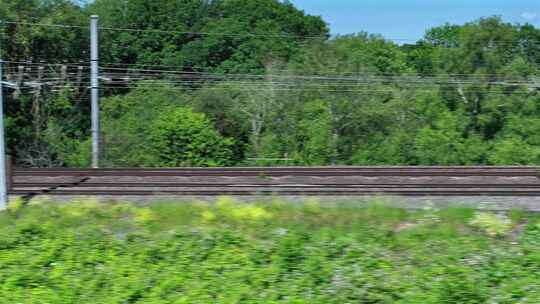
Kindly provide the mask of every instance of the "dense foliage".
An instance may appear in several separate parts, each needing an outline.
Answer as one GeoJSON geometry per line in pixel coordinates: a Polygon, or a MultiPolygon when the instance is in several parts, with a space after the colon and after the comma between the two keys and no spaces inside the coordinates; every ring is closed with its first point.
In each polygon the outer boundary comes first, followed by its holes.
{"type": "MultiPolygon", "coordinates": [[[[362,32],[330,38],[327,27],[321,18],[307,15],[286,1],[268,0],[188,1],[98,0],[84,6],[65,0],[9,0],[0,3],[0,19],[13,23],[2,24],[0,29],[4,59],[15,61],[75,62],[88,59],[88,16],[95,13],[101,15],[101,66],[106,79],[131,71],[134,80],[153,80],[112,86],[105,80],[100,94],[106,98],[102,103],[105,163],[110,166],[229,165],[246,164],[248,159],[289,159],[285,164],[308,165],[351,164],[469,165],[474,164],[540,164],[540,84],[540,30],[529,24],[509,24],[496,17],[484,18],[461,25],[444,25],[427,30],[424,38],[413,44],[399,45],[383,37],[362,32]],[[205,161],[187,156],[181,151],[164,151],[166,162],[155,155],[148,142],[150,134],[162,133],[166,124],[153,123],[162,112],[177,112],[174,107],[205,114],[204,124],[220,132],[195,145],[214,146],[217,140],[219,153],[208,154],[205,161]],[[58,23],[77,27],[44,27],[27,23],[58,23]]],[[[72,90],[68,84],[67,89],[46,90],[38,96],[30,88],[17,99],[6,93],[9,150],[19,164],[37,166],[88,165],[89,108],[88,90],[72,90]]],[[[164,141],[153,146],[174,150],[185,145],[172,146],[164,141]]],[[[284,164],[279,161],[268,161],[264,164],[284,164]]]]}
{"type": "Polygon", "coordinates": [[[28,206],[12,205],[10,211],[0,213],[0,299],[5,303],[309,303],[537,303],[540,299],[540,222],[538,216],[515,211],[508,214],[495,214],[464,209],[407,211],[374,205],[366,208],[352,207],[322,207],[314,202],[294,207],[280,203],[247,205],[235,203],[222,197],[216,205],[180,203],[165,203],[144,207],[115,203],[100,204],[90,201],[77,201],[70,204],[52,204],[36,200],[28,206]]]}
{"type": "MultiPolygon", "coordinates": [[[[103,164],[108,165],[116,165],[129,167],[144,166],[176,167],[183,166],[226,166],[232,163],[234,141],[221,136],[214,128],[210,120],[203,113],[195,113],[187,106],[182,106],[183,95],[177,94],[175,88],[160,85],[158,89],[148,89],[143,87],[134,90],[128,94],[121,97],[113,97],[103,100],[104,125],[103,123],[105,148],[103,155],[103,164]]],[[[88,155],[88,151],[81,151],[81,155],[88,155]]],[[[72,165],[80,165],[76,162],[72,165]]]]}

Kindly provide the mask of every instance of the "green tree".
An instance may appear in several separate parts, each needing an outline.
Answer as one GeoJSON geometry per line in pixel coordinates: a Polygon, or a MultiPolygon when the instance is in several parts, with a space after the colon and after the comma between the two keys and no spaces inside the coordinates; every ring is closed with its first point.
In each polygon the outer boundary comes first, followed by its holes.
{"type": "Polygon", "coordinates": [[[360,77],[365,74],[384,75],[399,75],[404,73],[411,72],[406,62],[406,55],[396,44],[377,35],[371,35],[363,33],[339,36],[325,43],[315,41],[314,43],[303,48],[290,62],[290,68],[292,71],[310,75],[316,75],[320,74],[325,75],[331,74],[338,75],[357,75],[360,77]]]}
{"type": "Polygon", "coordinates": [[[189,0],[185,1],[107,0],[97,0],[86,10],[100,15],[104,26],[115,28],[136,28],[150,31],[146,32],[112,31],[104,33],[104,47],[110,51],[103,56],[109,61],[125,63],[162,64],[176,66],[213,68],[218,71],[237,72],[245,72],[264,71],[265,62],[272,58],[278,58],[286,60],[301,47],[302,40],[298,36],[317,36],[326,37],[328,33],[327,25],[318,17],[310,16],[299,10],[289,3],[276,0],[223,0],[213,1],[189,0]]]}
{"type": "MultiPolygon", "coordinates": [[[[337,161],[338,154],[337,147],[338,139],[334,129],[331,111],[328,103],[322,100],[313,100],[305,103],[300,111],[293,114],[292,119],[295,123],[279,133],[274,131],[274,128],[270,128],[266,131],[262,141],[262,150],[265,155],[280,157],[286,156],[292,158],[295,164],[306,165],[323,165],[332,164],[337,161]],[[275,136],[276,132],[281,136],[275,136]]],[[[277,126],[274,122],[273,126],[277,126]]]]}
{"type": "Polygon", "coordinates": [[[210,167],[231,165],[233,156],[232,146],[234,145],[234,141],[228,138],[224,138],[212,127],[211,123],[203,113],[194,113],[188,108],[184,107],[176,108],[165,108],[164,110],[149,127],[148,141],[147,143],[150,147],[149,151],[151,155],[152,162],[144,164],[148,166],[175,167],[190,166],[199,166],[210,167]]]}
{"type": "Polygon", "coordinates": [[[215,129],[211,121],[203,113],[195,113],[190,109],[191,97],[177,88],[160,82],[141,82],[138,88],[123,96],[116,96],[103,100],[102,121],[104,136],[104,164],[110,166],[123,166],[170,167],[191,165],[196,166],[218,166],[232,164],[232,154],[233,140],[222,137],[215,129]]]}
{"type": "Polygon", "coordinates": [[[64,130],[66,139],[75,140],[87,126],[86,119],[82,119],[89,110],[88,103],[78,102],[86,96],[86,92],[68,92],[71,88],[67,82],[61,90],[52,90],[49,85],[59,85],[50,79],[59,79],[60,68],[49,63],[76,62],[82,59],[87,49],[87,30],[76,27],[86,20],[82,7],[70,0],[9,0],[0,2],[0,18],[3,22],[0,27],[0,51],[3,60],[8,61],[4,65],[5,77],[12,76],[19,66],[25,66],[24,80],[28,82],[37,81],[38,69],[36,62],[44,62],[39,65],[46,71],[43,77],[48,80],[45,86],[41,80],[41,86],[30,89],[26,86],[20,90],[17,99],[11,90],[4,92],[6,114],[17,127],[7,129],[8,152],[14,156],[17,164],[27,166],[44,166],[61,165],[65,163],[54,150],[47,134],[47,124],[55,124],[55,130],[64,130]],[[39,24],[64,24],[67,27],[47,27],[39,24]],[[30,60],[35,64],[25,64],[30,60]]]}
{"type": "Polygon", "coordinates": [[[540,146],[532,146],[522,139],[514,137],[512,138],[508,138],[497,140],[493,145],[493,150],[489,156],[489,163],[495,165],[523,165],[540,164],[540,146]]]}
{"type": "Polygon", "coordinates": [[[25,60],[52,62],[76,62],[80,60],[88,47],[88,31],[82,28],[72,27],[52,27],[38,26],[34,24],[63,24],[67,26],[77,26],[88,23],[82,8],[71,0],[8,0],[0,2],[0,20],[10,22],[18,22],[2,24],[0,28],[0,35],[3,60],[25,60]]]}
{"type": "Polygon", "coordinates": [[[356,165],[386,165],[390,164],[395,165],[403,165],[412,164],[412,149],[414,138],[409,133],[404,130],[393,130],[390,134],[386,135],[382,133],[375,133],[371,135],[369,141],[361,145],[351,157],[350,163],[356,165]]]}

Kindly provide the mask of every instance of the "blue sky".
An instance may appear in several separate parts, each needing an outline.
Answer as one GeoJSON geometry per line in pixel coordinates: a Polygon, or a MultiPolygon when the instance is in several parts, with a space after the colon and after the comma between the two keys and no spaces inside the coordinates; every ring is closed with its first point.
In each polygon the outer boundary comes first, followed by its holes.
{"type": "Polygon", "coordinates": [[[486,16],[499,15],[506,21],[514,23],[531,23],[540,28],[540,0],[289,0],[297,7],[312,15],[320,15],[329,24],[332,34],[344,34],[362,31],[381,34],[387,38],[396,40],[403,39],[411,39],[415,40],[423,36],[426,30],[431,27],[443,24],[446,22],[460,24],[486,16]]]}

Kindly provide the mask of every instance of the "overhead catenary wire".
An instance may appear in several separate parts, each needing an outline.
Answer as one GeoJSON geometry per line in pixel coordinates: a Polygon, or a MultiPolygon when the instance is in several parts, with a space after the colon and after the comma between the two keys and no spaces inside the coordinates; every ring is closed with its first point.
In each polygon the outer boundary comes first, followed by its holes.
{"type": "MultiPolygon", "coordinates": [[[[179,85],[180,90],[185,88],[194,89],[209,89],[214,88],[222,90],[228,89],[231,90],[236,90],[238,86],[245,88],[250,88],[263,89],[275,87],[282,88],[298,88],[299,90],[306,89],[319,89],[323,90],[329,88],[340,90],[343,88],[371,88],[375,83],[309,83],[287,82],[255,81],[241,81],[219,82],[200,80],[178,80],[174,81],[164,80],[136,80],[132,81],[116,80],[109,80],[101,82],[107,87],[112,88],[163,88],[164,85],[179,85]]],[[[401,89],[401,90],[412,89],[436,89],[442,91],[447,90],[452,91],[456,88],[443,86],[457,83],[413,83],[413,87],[406,85],[389,87],[390,90],[401,89]]],[[[53,87],[58,87],[75,88],[78,83],[81,87],[89,86],[90,81],[86,79],[76,83],[72,81],[59,81],[55,79],[51,81],[45,81],[39,86],[52,88],[53,87]]],[[[25,80],[21,82],[22,86],[31,89],[38,86],[35,82],[25,80]]],[[[469,88],[464,88],[468,92],[481,92],[486,93],[486,91],[473,86],[469,88]]],[[[504,84],[500,87],[525,87],[527,84],[504,84]]],[[[389,84],[380,84],[384,86],[389,84]]]]}
{"type": "MultiPolygon", "coordinates": [[[[284,87],[296,87],[300,89],[314,89],[337,88],[341,90],[344,88],[350,88],[369,87],[375,84],[378,84],[382,81],[374,80],[353,83],[341,82],[324,82],[320,83],[302,82],[251,81],[231,80],[224,82],[211,81],[202,79],[200,80],[178,80],[134,79],[130,81],[120,79],[116,80],[107,80],[102,83],[109,85],[116,84],[124,88],[161,87],[165,85],[172,85],[195,86],[199,88],[208,88],[207,85],[220,86],[220,89],[236,90],[234,86],[261,88],[284,87]],[[129,83],[136,83],[136,86],[129,85],[129,83]]],[[[394,84],[397,85],[402,85],[402,89],[407,88],[407,85],[414,85],[418,88],[423,87],[427,87],[434,88],[436,85],[438,90],[454,90],[451,88],[439,87],[442,85],[456,85],[460,84],[481,85],[496,85],[506,87],[516,87],[530,85],[527,83],[492,83],[462,82],[401,82],[383,83],[382,85],[394,84]]],[[[31,81],[23,80],[21,85],[30,87],[43,86],[56,87],[61,86],[70,87],[74,87],[75,83],[62,78],[54,78],[48,79],[40,79],[41,83],[35,83],[31,81]],[[69,83],[65,85],[60,85],[57,83],[65,83],[69,83]]],[[[75,82],[81,85],[89,85],[89,80],[75,82]]],[[[466,91],[471,92],[471,90],[466,91]]]]}
{"type": "MultiPolygon", "coordinates": [[[[263,86],[282,85],[293,86],[314,87],[323,86],[321,87],[332,86],[368,86],[379,83],[388,84],[397,84],[434,85],[461,85],[465,84],[476,85],[485,85],[508,86],[510,87],[524,85],[531,85],[531,83],[509,82],[493,82],[489,83],[485,82],[445,82],[427,81],[423,82],[419,81],[405,81],[384,83],[384,81],[378,80],[374,80],[351,82],[322,82],[318,83],[308,82],[301,82],[297,81],[293,82],[262,81],[254,81],[232,80],[230,79],[221,83],[225,85],[231,84],[240,85],[252,85],[263,86]]],[[[212,81],[203,79],[197,80],[177,80],[135,79],[130,82],[142,82],[147,81],[152,83],[155,85],[180,84],[196,84],[217,83],[217,81],[212,81]]],[[[115,82],[118,83],[125,83],[130,81],[120,79],[116,80],[111,78],[110,80],[106,80],[105,83],[115,82]]]]}
{"type": "MultiPolygon", "coordinates": [[[[303,88],[274,88],[273,91],[284,92],[304,92],[313,91],[343,93],[359,92],[366,93],[395,93],[400,92],[395,89],[379,90],[370,88],[368,89],[359,89],[355,90],[351,89],[345,89],[313,88],[309,89],[303,88]]],[[[265,88],[255,87],[247,87],[205,87],[205,90],[230,91],[244,91],[248,92],[261,91],[269,91],[265,88]]],[[[124,86],[120,87],[116,86],[104,85],[103,88],[108,89],[133,89],[156,88],[156,86],[124,86]]],[[[496,95],[507,96],[509,95],[501,92],[491,92],[473,90],[469,91],[465,93],[484,93],[490,95],[496,95]]],[[[192,91],[199,90],[199,88],[187,87],[173,87],[168,90],[187,91],[192,91]]],[[[513,92],[513,94],[531,94],[528,92],[519,91],[517,92],[513,92]]],[[[442,91],[455,91],[448,89],[442,89],[442,91]]],[[[420,92],[421,88],[414,88],[420,92]]]]}
{"type": "Polygon", "coordinates": [[[8,63],[16,64],[29,65],[47,65],[62,66],[66,65],[67,66],[85,66],[89,67],[91,62],[87,61],[73,62],[55,62],[43,61],[25,60],[27,61],[21,60],[6,60],[3,62],[8,63]]]}
{"type": "MultiPolygon", "coordinates": [[[[102,82],[107,85],[112,85],[114,84],[125,87],[136,87],[140,88],[145,87],[162,87],[165,85],[172,85],[195,86],[199,88],[208,88],[207,85],[220,86],[221,88],[235,90],[234,86],[238,86],[260,88],[285,87],[296,87],[300,89],[314,89],[337,88],[352,88],[369,87],[379,82],[347,83],[302,83],[294,82],[290,83],[278,82],[267,82],[263,81],[259,82],[247,81],[231,81],[224,83],[218,83],[201,80],[180,80],[176,81],[158,80],[150,80],[147,82],[140,80],[133,81],[115,80],[110,80],[102,82]],[[130,83],[136,83],[135,86],[128,84],[130,83]]],[[[425,87],[433,88],[437,87],[438,90],[453,90],[453,88],[440,87],[441,85],[464,84],[462,83],[414,83],[407,83],[415,85],[415,87],[411,88],[404,85],[398,88],[406,89],[404,88],[412,89],[425,87]]],[[[498,85],[504,87],[516,87],[525,86],[526,84],[499,83],[491,84],[492,85],[498,85]]],[[[88,81],[82,81],[78,84],[88,84],[88,81]]],[[[54,81],[49,86],[54,86],[58,81],[54,81]]],[[[73,85],[65,85],[69,87],[73,87],[73,85]]],[[[475,83],[466,83],[474,85],[475,83]]],[[[469,92],[472,90],[466,90],[469,92]]]]}
{"type": "MultiPolygon", "coordinates": [[[[287,74],[255,74],[217,73],[171,70],[141,69],[129,69],[105,67],[100,67],[100,71],[104,71],[102,78],[124,77],[143,78],[138,80],[172,77],[185,77],[189,76],[209,80],[219,80],[226,81],[244,79],[249,79],[264,80],[271,78],[274,80],[292,80],[338,82],[374,82],[372,81],[389,82],[427,83],[429,82],[455,84],[483,84],[504,85],[529,84],[533,82],[533,79],[518,80],[507,77],[497,79],[495,76],[489,77],[481,77],[473,74],[469,76],[456,79],[448,75],[433,76],[409,75],[399,75],[357,74],[354,76],[345,76],[309,75],[287,74]]],[[[57,72],[55,74],[67,76],[80,76],[75,72],[71,71],[57,72]]],[[[22,71],[24,75],[35,76],[42,72],[35,70],[30,71],[26,70],[22,71]]],[[[80,65],[66,65],[66,66],[80,68],[80,65]]],[[[42,78],[52,78],[50,76],[42,78]]]]}
{"type": "MultiPolygon", "coordinates": [[[[345,80],[354,81],[359,79],[374,78],[387,80],[392,79],[430,79],[457,78],[464,80],[474,80],[485,81],[485,79],[494,79],[499,78],[503,79],[512,78],[506,75],[486,74],[446,74],[434,75],[404,74],[357,73],[347,75],[329,74],[331,75],[321,74],[310,75],[306,74],[293,74],[289,73],[277,74],[231,73],[209,72],[200,72],[188,70],[169,70],[122,68],[113,68],[100,66],[100,70],[111,75],[119,76],[123,75],[136,76],[152,75],[172,76],[182,76],[190,75],[220,78],[231,78],[235,77],[254,78],[262,78],[266,77],[294,79],[295,78],[311,80],[345,80]]],[[[62,65],[71,68],[64,74],[69,75],[76,75],[75,68],[83,67],[83,69],[88,69],[88,66],[74,65],[62,65]]],[[[23,74],[31,75],[39,73],[37,69],[27,70],[23,74]]],[[[35,64],[46,67],[48,64],[35,64]]],[[[528,82],[531,80],[521,80],[521,82],[528,82]]],[[[11,67],[13,69],[19,67],[16,65],[11,67]]],[[[62,66],[59,63],[54,66],[62,66]]],[[[524,78],[522,75],[518,78],[524,78]]],[[[60,74],[60,70],[56,73],[60,74]]]]}
{"type": "MultiPolygon", "coordinates": [[[[189,80],[151,79],[153,78],[125,79],[103,76],[101,76],[102,83],[115,83],[119,84],[126,83],[137,83],[143,85],[149,85],[150,82],[153,86],[174,85],[220,85],[224,86],[237,85],[271,86],[274,85],[298,86],[305,87],[326,87],[330,86],[343,87],[369,86],[378,84],[383,85],[389,85],[402,86],[406,87],[411,85],[422,86],[466,85],[483,87],[484,86],[515,87],[520,86],[535,87],[539,86],[538,84],[523,82],[472,82],[418,81],[384,81],[371,79],[371,80],[352,82],[317,82],[295,81],[286,82],[272,81],[266,81],[262,80],[258,81],[232,79],[220,80],[198,79],[200,80],[189,80]]],[[[77,81],[73,80],[69,80],[62,78],[44,78],[39,80],[24,80],[20,82],[37,84],[39,82],[46,84],[62,83],[65,82],[73,85],[88,82],[84,80],[77,81]]]]}
{"type": "MultiPolygon", "coordinates": [[[[294,83],[289,84],[285,83],[247,82],[232,82],[223,84],[219,83],[217,84],[201,82],[158,82],[154,81],[146,82],[140,82],[130,83],[122,81],[112,81],[108,82],[104,82],[104,86],[119,88],[163,88],[164,85],[171,84],[184,85],[193,89],[205,89],[214,88],[235,90],[239,85],[243,88],[258,88],[262,89],[276,87],[291,87],[300,89],[319,89],[332,88],[339,89],[344,87],[357,88],[373,88],[372,84],[364,83],[355,85],[351,84],[325,84],[305,85],[294,83]],[[213,86],[204,86],[208,84],[213,86]]],[[[427,89],[448,90],[452,91],[456,88],[449,87],[442,87],[437,84],[428,84],[431,86],[418,86],[410,87],[406,86],[398,87],[390,87],[390,89],[399,89],[403,90],[408,89],[427,89]]],[[[68,87],[73,88],[73,84],[58,84],[53,82],[47,85],[49,87],[68,87]]],[[[478,88],[473,89],[464,89],[468,92],[486,92],[486,90],[481,90],[478,88]]],[[[81,85],[89,85],[90,81],[83,81],[81,85]]],[[[511,87],[523,87],[523,85],[515,85],[511,87]]],[[[181,86],[179,89],[183,89],[181,86]]]]}
{"type": "MultiPolygon", "coordinates": [[[[180,33],[187,34],[212,34],[229,35],[226,33],[215,33],[179,31],[170,31],[150,29],[115,28],[105,27],[99,28],[104,30],[121,31],[144,32],[180,33]]],[[[0,21],[0,22],[10,24],[19,24],[35,26],[48,26],[62,28],[87,28],[87,26],[79,25],[54,24],[13,21],[0,21]]],[[[184,71],[174,71],[150,69],[135,69],[141,71],[165,73],[180,73],[184,74],[189,73],[194,73],[196,72],[184,71]]],[[[323,77],[327,79],[332,76],[307,76],[297,75],[293,76],[281,75],[264,75],[267,77],[312,77],[309,79],[314,79],[314,77],[323,77]]],[[[465,77],[473,78],[471,77],[482,78],[481,74],[475,74],[472,76],[463,74],[461,75],[457,74],[446,76],[449,77],[465,77]]],[[[82,61],[78,63],[52,63],[55,65],[67,65],[80,67],[82,63],[87,63],[87,61],[82,61]]],[[[266,36],[275,37],[284,35],[276,35],[248,34],[249,37],[258,36],[262,37],[266,36]]],[[[23,62],[19,61],[20,64],[39,65],[43,65],[43,62],[39,62],[35,63],[31,62],[23,62]]],[[[193,69],[212,69],[207,67],[196,67],[192,66],[186,67],[184,68],[193,69]]],[[[383,74],[379,77],[393,77],[394,75],[383,74]]],[[[257,75],[249,74],[243,74],[252,77],[263,77],[257,75]]],[[[345,72],[354,75],[359,75],[359,72],[345,72]]],[[[149,65],[137,64],[133,64],[133,66],[147,66],[149,65]]],[[[114,63],[104,63],[108,65],[119,65],[114,63]]],[[[245,34],[232,34],[235,36],[247,35],[245,34]]],[[[166,67],[166,65],[151,65],[154,66],[166,67]]],[[[213,73],[221,76],[222,73],[213,73]]],[[[497,77],[494,75],[489,75],[489,77],[497,77]]],[[[367,77],[366,75],[362,75],[363,78],[367,77]]],[[[403,73],[398,76],[403,77],[403,73]]],[[[171,67],[180,67],[178,66],[168,66],[171,67]]],[[[126,66],[129,64],[121,64],[126,66]]],[[[113,69],[112,67],[107,69],[113,69]]],[[[338,73],[339,75],[344,73],[338,73]]]]}
{"type": "MultiPolygon", "coordinates": [[[[119,80],[120,81],[110,81],[104,82],[104,89],[128,89],[161,88],[165,85],[181,86],[166,89],[191,90],[224,90],[235,91],[242,90],[251,91],[272,89],[278,91],[330,91],[334,92],[369,91],[377,91],[370,88],[374,85],[369,83],[351,84],[310,84],[288,83],[254,82],[243,82],[239,81],[226,83],[222,83],[183,81],[171,82],[167,81],[161,82],[157,81],[141,82],[127,82],[119,80]]],[[[38,85],[34,83],[23,82],[21,88],[35,89],[36,87],[47,88],[67,88],[76,91],[82,88],[87,89],[91,86],[89,81],[82,81],[77,83],[62,81],[53,81],[51,82],[44,82],[38,85]]],[[[425,89],[434,90],[442,92],[452,92],[457,89],[454,87],[446,87],[441,84],[424,83],[420,84],[397,86],[393,86],[383,91],[387,92],[408,91],[413,91],[425,89]]],[[[486,88],[482,90],[475,86],[465,89],[466,93],[499,94],[507,96],[509,93],[516,94],[529,94],[529,92],[518,91],[514,90],[510,92],[495,92],[491,89],[486,88]]],[[[525,88],[525,85],[510,85],[514,88],[525,88]]]]}
{"type": "MultiPolygon", "coordinates": [[[[342,81],[328,81],[320,82],[296,81],[284,82],[259,80],[261,81],[234,79],[192,79],[176,80],[157,78],[151,78],[121,79],[121,77],[116,77],[108,75],[101,75],[101,79],[103,83],[140,83],[151,82],[154,86],[173,85],[203,85],[208,84],[219,85],[243,85],[266,86],[280,85],[285,86],[318,87],[329,87],[333,86],[340,87],[347,87],[368,86],[376,84],[387,85],[401,85],[405,86],[410,85],[435,86],[448,85],[498,86],[505,87],[528,86],[535,86],[535,84],[528,82],[504,82],[454,81],[438,81],[434,80],[426,81],[386,81],[378,79],[367,79],[364,81],[352,81],[348,82],[342,81]]],[[[51,77],[49,78],[42,78],[38,80],[31,80],[25,79],[20,82],[27,83],[35,83],[39,82],[44,84],[51,83],[60,83],[65,82],[73,84],[78,83],[84,83],[85,81],[78,81],[57,77],[51,77]]]]}
{"type": "MultiPolygon", "coordinates": [[[[148,69],[151,70],[162,70],[167,71],[166,68],[173,68],[177,70],[184,69],[189,71],[196,70],[201,70],[214,72],[220,67],[204,67],[189,65],[169,65],[157,64],[135,63],[113,63],[101,62],[100,64],[101,68],[113,67],[118,68],[122,67],[127,70],[139,70],[133,66],[149,67],[153,67],[164,68],[162,69],[148,69]]],[[[503,74],[498,74],[474,73],[470,73],[466,74],[462,73],[454,73],[450,74],[439,74],[441,75],[454,77],[467,76],[479,76],[477,77],[486,76],[493,77],[498,76],[503,74]]],[[[377,72],[371,72],[368,74],[374,74],[384,76],[407,75],[416,76],[420,76],[421,74],[414,72],[410,72],[404,71],[404,72],[396,74],[377,72]]],[[[365,74],[369,73],[358,71],[334,71],[332,75],[365,74]]],[[[271,72],[279,72],[288,73],[292,71],[303,73],[301,70],[297,71],[293,69],[272,69],[271,72]]],[[[328,68],[338,68],[339,63],[334,66],[324,65],[328,68]]],[[[331,71],[326,71],[327,73],[331,71]]]]}
{"type": "Polygon", "coordinates": [[[125,78],[121,75],[105,74],[101,78],[105,81],[125,81],[123,82],[132,81],[151,81],[155,83],[171,84],[178,83],[209,83],[214,82],[233,83],[237,83],[241,84],[246,83],[266,84],[317,85],[356,85],[365,84],[369,85],[377,83],[386,84],[415,84],[438,85],[446,84],[451,85],[494,85],[505,86],[530,85],[534,82],[526,81],[513,81],[509,80],[487,81],[471,80],[467,81],[430,79],[395,79],[373,78],[362,78],[350,80],[321,80],[317,81],[308,79],[276,80],[271,81],[263,79],[241,78],[232,77],[230,78],[205,78],[183,79],[175,79],[159,77],[150,77],[142,75],[136,76],[130,79],[125,78]]]}
{"type": "MultiPolygon", "coordinates": [[[[281,74],[252,74],[205,72],[188,71],[184,70],[130,68],[106,67],[99,67],[103,71],[101,79],[110,85],[117,84],[122,88],[134,88],[126,82],[134,82],[151,81],[152,85],[172,84],[199,88],[203,87],[208,88],[208,83],[216,86],[221,82],[230,85],[212,89],[225,90],[235,90],[234,85],[240,85],[247,89],[271,87],[281,90],[313,90],[341,92],[359,91],[358,88],[378,83],[387,84],[409,84],[432,86],[469,84],[474,85],[491,85],[515,87],[521,85],[531,85],[532,80],[498,79],[492,75],[488,77],[482,77],[477,74],[468,75],[457,80],[448,75],[435,76],[405,75],[356,74],[352,76],[315,75],[281,74]]],[[[69,76],[81,76],[78,85],[84,85],[83,79],[87,79],[87,77],[71,71],[61,71],[54,74],[63,76],[57,77],[46,76],[39,79],[46,85],[53,87],[59,83],[67,82],[69,76]]],[[[40,66],[67,67],[88,68],[88,64],[76,63],[61,63],[37,62],[24,61],[8,61],[15,68],[30,66],[40,66]]],[[[34,77],[42,73],[34,69],[30,70],[26,69],[23,72],[24,76],[34,77]]],[[[135,87],[149,87],[150,83],[144,83],[135,87]]],[[[445,91],[444,87],[439,87],[439,91],[445,91]]],[[[105,88],[119,88],[109,86],[105,88]]]]}
{"type": "MultiPolygon", "coordinates": [[[[132,69],[131,72],[137,71],[141,72],[154,73],[168,74],[172,75],[177,74],[186,75],[193,74],[191,75],[214,76],[218,77],[229,76],[240,76],[254,78],[276,78],[299,79],[304,79],[313,80],[317,79],[324,80],[348,80],[355,81],[361,79],[361,77],[377,77],[381,79],[389,79],[389,77],[408,77],[401,75],[387,75],[365,74],[358,74],[357,77],[338,77],[334,76],[314,75],[302,75],[280,74],[245,74],[223,73],[209,73],[205,72],[183,71],[158,70],[156,69],[132,69]]],[[[118,71],[125,71],[125,69],[119,68],[104,68],[100,68],[105,71],[109,70],[118,71]]],[[[411,77],[416,77],[421,78],[427,76],[422,76],[418,75],[419,76],[408,76],[411,77]]],[[[447,75],[441,75],[441,77],[450,77],[447,75]]],[[[435,77],[433,76],[428,76],[426,77],[435,77]]]]}
{"type": "MultiPolygon", "coordinates": [[[[364,87],[356,89],[321,88],[313,87],[309,88],[273,88],[272,90],[276,92],[299,92],[340,93],[353,93],[357,95],[363,95],[381,93],[399,93],[404,91],[399,88],[375,89],[368,87],[364,87]]],[[[205,87],[204,90],[217,91],[244,92],[269,92],[268,88],[257,86],[248,86],[245,85],[236,87],[223,86],[205,87]]],[[[106,90],[145,89],[153,89],[158,86],[132,85],[128,85],[116,86],[108,84],[100,86],[100,90],[106,90]]],[[[52,91],[63,92],[80,92],[80,90],[69,85],[52,85],[47,87],[52,91]]],[[[172,87],[167,89],[181,92],[196,91],[200,90],[200,88],[186,86],[182,87],[172,87]]],[[[466,93],[482,93],[490,95],[503,96],[508,97],[508,94],[501,92],[467,90],[466,93]]],[[[76,101],[88,101],[89,97],[80,97],[66,96],[69,100],[76,101]]],[[[426,90],[430,90],[433,88],[427,88],[415,87],[413,91],[409,90],[405,92],[418,93],[426,90]]],[[[435,92],[440,91],[445,92],[455,91],[455,89],[447,88],[438,88],[435,92]]],[[[511,94],[524,95],[530,95],[530,92],[520,91],[515,91],[511,94]]],[[[88,81],[83,88],[85,90],[90,90],[90,83],[88,81]]]]}
{"type": "MultiPolygon", "coordinates": [[[[100,69],[105,70],[113,70],[130,72],[134,71],[153,72],[170,73],[168,74],[181,73],[185,74],[189,73],[193,74],[197,73],[202,74],[227,75],[238,75],[261,76],[289,76],[286,74],[281,75],[279,74],[272,75],[266,74],[233,73],[203,72],[197,72],[188,69],[197,67],[190,66],[154,65],[140,64],[123,64],[130,66],[147,66],[166,67],[185,68],[189,70],[148,69],[127,67],[126,68],[102,66],[105,64],[100,64],[100,69]]],[[[4,63],[13,64],[14,67],[27,65],[36,66],[54,66],[81,67],[88,68],[90,67],[88,62],[74,63],[43,62],[21,61],[4,61],[4,63]]],[[[349,72],[359,75],[372,75],[381,77],[392,76],[406,76],[429,77],[434,77],[432,76],[424,76],[417,74],[413,74],[401,73],[397,74],[381,73],[373,73],[349,72]]],[[[473,77],[486,76],[494,77],[498,74],[482,74],[474,73],[472,74],[441,74],[441,76],[475,76],[473,77]]],[[[297,77],[324,77],[324,75],[308,75],[298,74],[297,77]]],[[[283,72],[290,72],[290,70],[276,70],[276,72],[282,71],[283,72]]],[[[208,68],[209,70],[216,68],[208,68]]],[[[118,65],[123,65],[119,63],[118,65]]]]}

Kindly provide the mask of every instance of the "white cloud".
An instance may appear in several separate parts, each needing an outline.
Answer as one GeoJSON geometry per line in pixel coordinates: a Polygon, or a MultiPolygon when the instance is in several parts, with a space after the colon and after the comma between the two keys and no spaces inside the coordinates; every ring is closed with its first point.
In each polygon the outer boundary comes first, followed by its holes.
{"type": "Polygon", "coordinates": [[[534,12],[524,12],[521,14],[521,18],[522,18],[529,22],[532,22],[537,20],[539,16],[538,13],[534,12]]]}

